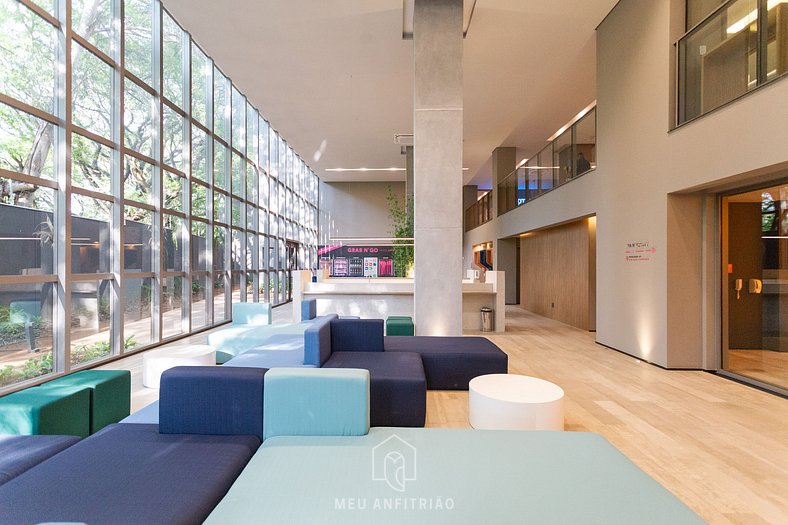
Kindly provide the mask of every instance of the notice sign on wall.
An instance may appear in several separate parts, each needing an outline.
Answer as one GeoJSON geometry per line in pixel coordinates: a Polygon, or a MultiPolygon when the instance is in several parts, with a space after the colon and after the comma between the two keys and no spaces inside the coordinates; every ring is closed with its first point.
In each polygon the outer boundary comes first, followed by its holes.
{"type": "Polygon", "coordinates": [[[652,246],[649,241],[634,241],[625,243],[625,260],[629,262],[650,261],[656,252],[656,248],[652,246]]]}

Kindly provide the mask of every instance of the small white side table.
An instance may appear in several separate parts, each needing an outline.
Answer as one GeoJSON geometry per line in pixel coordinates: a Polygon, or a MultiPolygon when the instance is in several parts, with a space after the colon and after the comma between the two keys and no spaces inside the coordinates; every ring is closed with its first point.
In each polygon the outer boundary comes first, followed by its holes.
{"type": "Polygon", "coordinates": [[[479,429],[564,430],[564,416],[563,405],[564,391],[558,386],[545,380],[527,376],[511,374],[490,374],[473,378],[469,384],[469,416],[471,427],[479,429]]]}
{"type": "Polygon", "coordinates": [[[213,347],[206,345],[183,345],[181,346],[172,346],[148,351],[143,354],[143,385],[148,388],[159,388],[160,379],[163,372],[176,366],[212,366],[216,364],[215,351],[213,347]]]}

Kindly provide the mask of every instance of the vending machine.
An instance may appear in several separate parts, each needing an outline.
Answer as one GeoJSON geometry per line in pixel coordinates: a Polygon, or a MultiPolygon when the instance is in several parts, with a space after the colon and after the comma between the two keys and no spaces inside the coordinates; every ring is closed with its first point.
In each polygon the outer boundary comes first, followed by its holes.
{"type": "Polygon", "coordinates": [[[363,263],[363,273],[364,277],[378,277],[378,257],[365,257],[363,263]]]}

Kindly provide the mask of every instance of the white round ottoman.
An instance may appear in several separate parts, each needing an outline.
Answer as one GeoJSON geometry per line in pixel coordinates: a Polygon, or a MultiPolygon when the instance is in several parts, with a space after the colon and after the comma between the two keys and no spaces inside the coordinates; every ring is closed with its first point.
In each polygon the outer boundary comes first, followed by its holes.
{"type": "Polygon", "coordinates": [[[214,347],[206,345],[184,345],[180,346],[172,346],[148,351],[143,354],[143,385],[148,388],[159,388],[161,374],[168,369],[178,366],[212,366],[216,364],[214,347]]]}
{"type": "Polygon", "coordinates": [[[547,381],[533,377],[511,374],[490,374],[473,378],[469,384],[469,416],[471,427],[479,429],[564,430],[563,398],[565,393],[560,387],[547,381]]]}

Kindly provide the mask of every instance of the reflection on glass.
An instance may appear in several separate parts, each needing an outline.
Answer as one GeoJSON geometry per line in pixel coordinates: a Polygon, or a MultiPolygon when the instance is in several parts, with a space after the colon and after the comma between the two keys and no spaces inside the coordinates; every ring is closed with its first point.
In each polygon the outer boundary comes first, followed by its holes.
{"type": "Polygon", "coordinates": [[[161,302],[162,320],[162,337],[166,338],[177,335],[186,331],[187,326],[183,318],[183,277],[177,276],[175,277],[166,277],[162,279],[162,298],[161,302]]]}
{"type": "Polygon", "coordinates": [[[174,271],[183,271],[183,245],[184,231],[183,220],[179,217],[171,215],[164,215],[164,236],[163,240],[164,256],[164,271],[174,271]]]}
{"type": "Polygon", "coordinates": [[[72,227],[71,250],[71,269],[73,273],[108,273],[112,270],[110,265],[112,246],[111,239],[110,218],[111,202],[76,194],[73,194],[71,200],[72,227]]]}
{"type": "Polygon", "coordinates": [[[0,236],[3,248],[0,252],[0,275],[30,275],[55,273],[54,266],[54,245],[56,241],[54,226],[55,191],[41,186],[30,199],[18,200],[16,205],[0,203],[0,236]]]}
{"type": "Polygon", "coordinates": [[[147,272],[151,271],[152,257],[152,213],[144,209],[125,205],[124,210],[123,241],[124,245],[124,270],[129,271],[142,271],[147,272]]]}
{"type": "Polygon", "coordinates": [[[208,314],[206,300],[207,296],[208,276],[192,276],[191,295],[192,321],[192,330],[206,326],[208,322],[208,314]]]}
{"type": "Polygon", "coordinates": [[[3,357],[3,372],[0,376],[0,388],[19,382],[51,373],[53,369],[52,357],[53,339],[53,283],[32,283],[28,284],[0,285],[0,353],[3,357]]]}
{"type": "Polygon", "coordinates": [[[70,328],[71,334],[71,364],[75,365],[95,360],[112,354],[112,340],[111,325],[113,280],[108,280],[77,282],[72,283],[71,292],[71,300],[72,308],[70,328]]]}
{"type": "Polygon", "coordinates": [[[213,293],[214,309],[213,314],[215,323],[221,322],[227,319],[227,308],[226,285],[225,286],[226,276],[222,273],[214,274],[213,285],[213,293]]]}
{"type": "Polygon", "coordinates": [[[152,303],[153,283],[151,278],[138,279],[132,278],[125,278],[123,290],[124,301],[124,349],[129,350],[150,344],[152,340],[152,303]]]}
{"type": "Polygon", "coordinates": [[[72,48],[72,123],[107,139],[112,139],[112,84],[113,72],[111,67],[88,50],[75,43],[72,48]]]}

